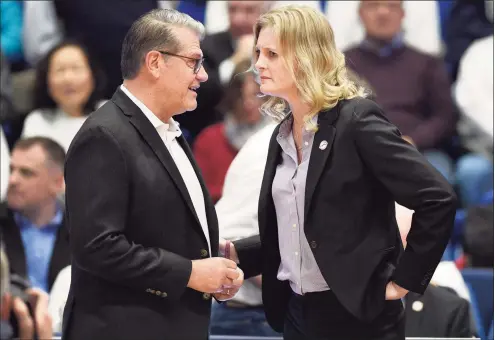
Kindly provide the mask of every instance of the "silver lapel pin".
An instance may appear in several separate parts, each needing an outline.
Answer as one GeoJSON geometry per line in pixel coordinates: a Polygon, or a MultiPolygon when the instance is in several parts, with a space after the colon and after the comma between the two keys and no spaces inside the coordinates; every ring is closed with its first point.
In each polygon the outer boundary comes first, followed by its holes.
{"type": "Polygon", "coordinates": [[[324,141],[321,142],[319,146],[320,151],[321,150],[325,150],[327,148],[328,144],[328,142],[324,140],[324,141]]]}

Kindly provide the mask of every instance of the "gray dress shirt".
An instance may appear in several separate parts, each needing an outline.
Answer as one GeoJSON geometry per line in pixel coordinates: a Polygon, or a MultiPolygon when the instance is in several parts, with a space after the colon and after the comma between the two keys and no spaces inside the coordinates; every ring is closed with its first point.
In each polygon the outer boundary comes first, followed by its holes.
{"type": "Polygon", "coordinates": [[[330,290],[319,269],[304,232],[304,211],[305,191],[308,168],[314,136],[314,132],[303,130],[303,145],[301,162],[298,166],[297,150],[294,141],[292,131],[293,118],[291,116],[281,124],[277,140],[282,150],[282,162],[277,167],[272,187],[272,192],[276,213],[281,260],[281,264],[278,271],[277,278],[282,281],[289,280],[292,290],[296,293],[302,295],[309,292],[316,292],[330,290]]]}

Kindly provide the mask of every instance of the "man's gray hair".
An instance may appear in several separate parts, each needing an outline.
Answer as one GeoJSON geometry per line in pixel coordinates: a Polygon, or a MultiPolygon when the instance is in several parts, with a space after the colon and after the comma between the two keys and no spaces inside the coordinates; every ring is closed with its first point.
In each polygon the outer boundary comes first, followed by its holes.
{"type": "Polygon", "coordinates": [[[134,22],[124,38],[121,56],[121,69],[123,79],[132,79],[136,77],[147,53],[153,50],[165,50],[172,53],[177,53],[180,47],[180,42],[174,34],[173,28],[179,27],[183,27],[191,29],[199,35],[200,40],[204,38],[205,30],[203,24],[188,15],[172,9],[155,9],[143,15],[134,22]]]}
{"type": "Polygon", "coordinates": [[[0,246],[0,298],[4,296],[5,296],[5,294],[9,292],[10,288],[10,277],[9,266],[8,262],[7,257],[4,251],[3,246],[0,246]]]}

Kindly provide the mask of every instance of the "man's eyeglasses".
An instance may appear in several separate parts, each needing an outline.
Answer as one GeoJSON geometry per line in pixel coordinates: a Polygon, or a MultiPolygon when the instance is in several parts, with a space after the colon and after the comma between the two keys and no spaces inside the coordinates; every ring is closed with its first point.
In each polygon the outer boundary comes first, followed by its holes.
{"type": "Polygon", "coordinates": [[[173,56],[190,60],[195,62],[193,68],[194,75],[195,74],[197,74],[200,70],[203,64],[205,58],[204,57],[197,59],[199,58],[194,58],[176,54],[169,52],[161,51],[157,51],[161,53],[161,54],[173,56]]]}

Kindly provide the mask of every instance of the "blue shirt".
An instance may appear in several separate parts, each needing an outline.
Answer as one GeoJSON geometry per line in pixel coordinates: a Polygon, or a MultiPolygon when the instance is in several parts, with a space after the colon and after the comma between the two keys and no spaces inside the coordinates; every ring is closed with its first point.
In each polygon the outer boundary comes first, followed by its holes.
{"type": "Polygon", "coordinates": [[[372,51],[382,58],[390,56],[394,50],[404,47],[404,35],[402,31],[395,36],[389,44],[382,46],[377,45],[375,42],[368,38],[364,39],[361,45],[363,48],[372,51]]]}
{"type": "Polygon", "coordinates": [[[14,214],[14,218],[20,229],[21,235],[23,241],[26,259],[27,269],[29,279],[33,287],[37,287],[47,292],[49,288],[48,280],[49,268],[51,258],[58,230],[61,225],[63,217],[62,210],[59,208],[51,221],[46,226],[38,227],[21,214],[16,212],[14,214]]]}

